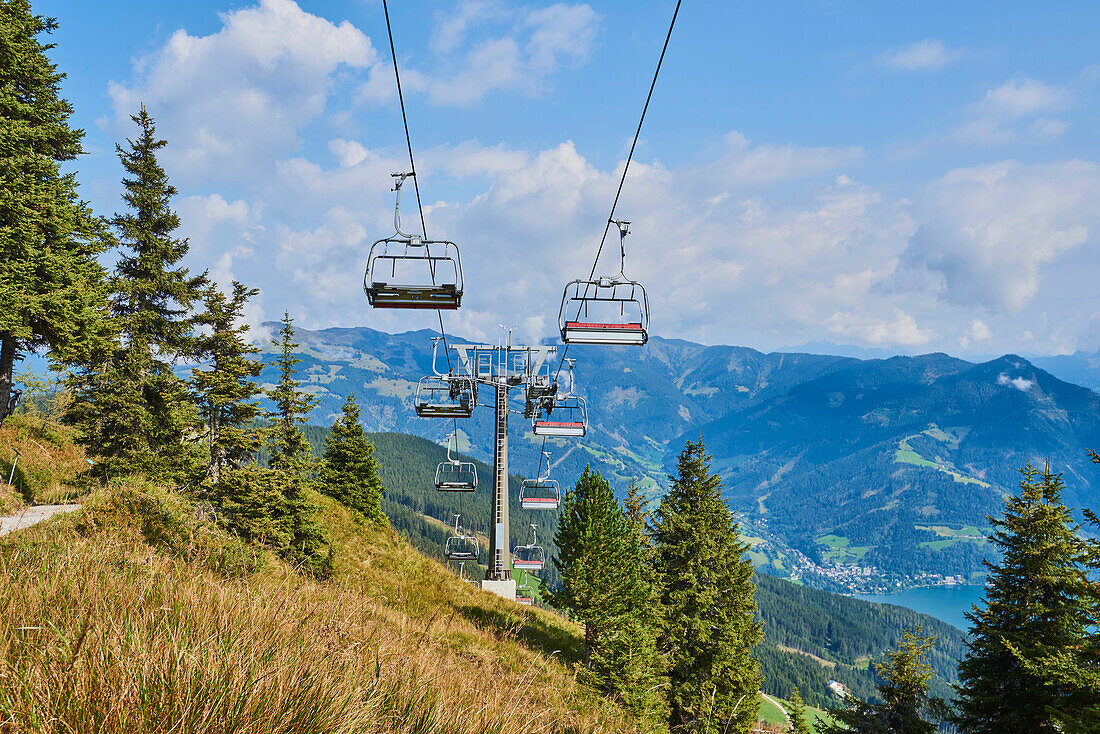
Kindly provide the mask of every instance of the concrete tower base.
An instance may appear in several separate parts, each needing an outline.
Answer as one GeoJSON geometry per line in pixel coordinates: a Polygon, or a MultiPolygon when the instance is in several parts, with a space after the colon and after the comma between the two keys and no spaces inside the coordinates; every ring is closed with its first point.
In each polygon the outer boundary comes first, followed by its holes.
{"type": "Polygon", "coordinates": [[[514,602],[516,597],[516,583],[515,579],[499,580],[490,580],[486,579],[481,582],[481,589],[487,591],[514,602]]]}

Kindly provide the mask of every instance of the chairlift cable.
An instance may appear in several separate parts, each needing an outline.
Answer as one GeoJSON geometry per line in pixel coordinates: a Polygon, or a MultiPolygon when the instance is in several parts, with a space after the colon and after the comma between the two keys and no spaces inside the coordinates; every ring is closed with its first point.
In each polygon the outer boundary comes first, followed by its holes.
{"type": "MultiPolygon", "coordinates": [[[[400,78],[388,8],[387,0],[383,0],[383,6],[395,75],[397,89],[409,156],[412,175],[424,240],[428,240],[428,236],[416,171],[413,150],[400,78]]],[[[449,373],[452,368],[442,314],[440,310],[436,309],[444,345],[449,373]]],[[[457,420],[454,427],[457,433],[457,420]]]]}
{"type": "MultiPolygon", "coordinates": [[[[589,280],[594,276],[599,258],[602,252],[623,188],[627,174],[640,134],[642,127],[668,47],[682,1],[677,0],[674,11],[662,49],[640,117],[633,140],[618,187],[598,250],[589,275],[589,280]]],[[[569,344],[567,343],[564,350],[555,375],[556,379],[563,365],[568,352],[569,344]]]]}

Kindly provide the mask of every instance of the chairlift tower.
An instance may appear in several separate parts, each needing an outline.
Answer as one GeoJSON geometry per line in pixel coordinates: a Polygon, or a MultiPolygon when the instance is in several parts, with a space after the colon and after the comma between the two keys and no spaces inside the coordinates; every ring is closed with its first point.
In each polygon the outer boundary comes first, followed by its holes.
{"type": "MultiPolygon", "coordinates": [[[[514,601],[516,597],[516,584],[511,571],[508,468],[508,425],[510,412],[530,417],[533,400],[541,400],[556,393],[556,382],[551,375],[549,358],[557,352],[556,346],[512,346],[509,334],[509,343],[495,345],[473,344],[446,345],[455,358],[449,361],[452,369],[446,374],[434,369],[437,376],[450,380],[463,379],[492,388],[494,395],[494,437],[489,567],[481,588],[514,601]],[[526,407],[522,410],[513,409],[510,404],[512,389],[523,390],[526,407]]],[[[440,342],[437,338],[433,355],[433,369],[440,342]]]]}

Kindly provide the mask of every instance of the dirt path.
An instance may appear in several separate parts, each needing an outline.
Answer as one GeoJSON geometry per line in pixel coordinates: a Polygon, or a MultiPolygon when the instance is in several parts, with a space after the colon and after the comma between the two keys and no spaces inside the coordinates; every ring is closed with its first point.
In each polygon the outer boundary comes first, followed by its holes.
{"type": "Polygon", "coordinates": [[[60,513],[69,513],[80,509],[80,505],[42,505],[30,507],[16,514],[0,518],[0,536],[31,526],[60,513]]]}

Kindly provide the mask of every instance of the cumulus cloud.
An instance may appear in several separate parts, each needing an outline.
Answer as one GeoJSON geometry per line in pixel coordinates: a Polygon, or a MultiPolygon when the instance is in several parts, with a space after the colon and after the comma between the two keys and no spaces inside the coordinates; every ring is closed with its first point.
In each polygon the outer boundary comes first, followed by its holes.
{"type": "Polygon", "coordinates": [[[953,49],[948,49],[940,39],[926,39],[915,43],[894,47],[876,57],[876,61],[881,65],[895,70],[914,71],[926,70],[931,71],[939,70],[961,57],[961,51],[953,49]]]}
{"type": "Polygon", "coordinates": [[[1094,162],[1078,161],[1025,165],[1012,160],[996,164],[953,170],[932,185],[922,206],[927,218],[909,241],[902,258],[905,268],[930,275],[929,285],[943,301],[966,306],[978,305],[1018,313],[1035,299],[1040,287],[1042,268],[1093,238],[1100,215],[1100,171],[1094,162]]]}
{"type": "Polygon", "coordinates": [[[920,328],[912,315],[899,309],[893,313],[892,319],[849,312],[837,312],[824,321],[830,333],[856,339],[872,345],[899,345],[911,347],[925,345],[936,336],[932,330],[920,328]]]}
{"type": "MultiPolygon", "coordinates": [[[[478,102],[491,92],[505,90],[535,95],[544,90],[547,78],[563,66],[574,66],[587,59],[599,25],[599,16],[589,5],[559,3],[546,7],[515,6],[489,0],[467,0],[458,4],[454,11],[439,18],[431,44],[437,57],[432,69],[402,65],[402,85],[405,92],[426,94],[431,103],[441,105],[469,105],[478,102]]],[[[371,67],[367,81],[360,86],[360,99],[385,103],[396,95],[392,64],[380,62],[371,67]]]]}
{"type": "Polygon", "coordinates": [[[270,157],[299,148],[303,128],[323,112],[339,68],[366,69],[378,60],[369,38],[347,21],[337,24],[305,11],[292,0],[263,0],[257,5],[221,14],[222,28],[207,36],[194,36],[182,29],[173,33],[166,44],[135,64],[135,79],[130,83],[111,82],[108,90],[114,110],[117,134],[133,134],[128,118],[144,103],[161,125],[158,131],[173,142],[163,154],[172,174],[186,178],[211,177],[222,181],[246,179],[267,168],[270,157]]]}
{"type": "Polygon", "coordinates": [[[990,341],[993,337],[993,332],[985,322],[980,319],[973,319],[968,327],[958,341],[960,345],[963,349],[967,349],[973,344],[978,344],[990,341]]]}
{"type": "MultiPolygon", "coordinates": [[[[730,134],[714,158],[672,169],[653,163],[635,162],[618,213],[635,221],[627,243],[626,273],[645,282],[664,334],[703,338],[732,313],[737,324],[758,333],[787,323],[810,329],[820,325],[822,304],[850,305],[865,297],[872,283],[884,275],[912,228],[902,208],[834,169],[860,158],[860,149],[754,145],[738,134],[730,134]],[[810,186],[810,200],[788,201],[764,195],[770,186],[810,186]]],[[[445,179],[488,180],[488,186],[467,200],[437,201],[425,198],[429,229],[434,236],[456,240],[462,248],[468,289],[460,313],[447,315],[448,328],[474,338],[493,338],[501,321],[518,328],[517,337],[536,340],[553,331],[564,282],[589,273],[621,168],[598,169],[569,142],[532,152],[468,142],[426,150],[419,158],[422,170],[445,179]]],[[[296,208],[328,203],[324,227],[282,231],[278,263],[318,304],[350,302],[358,310],[341,314],[350,324],[361,318],[382,328],[399,318],[368,311],[350,271],[360,270],[369,241],[390,231],[386,221],[392,196],[381,184],[389,182],[380,155],[358,142],[340,139],[329,145],[340,165],[327,169],[300,158],[280,166],[281,178],[292,190],[296,208]],[[351,228],[355,221],[364,223],[370,234],[351,228]]],[[[612,231],[597,268],[600,273],[619,271],[618,244],[612,231]]],[[[425,179],[422,190],[439,190],[425,179]]]]}

